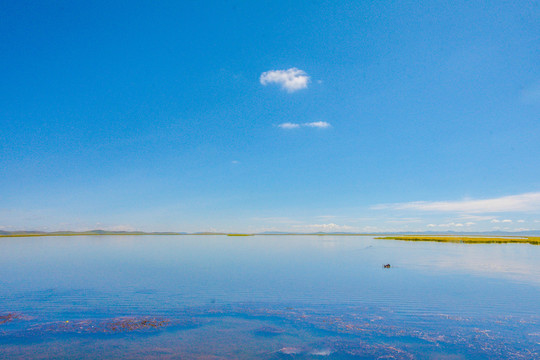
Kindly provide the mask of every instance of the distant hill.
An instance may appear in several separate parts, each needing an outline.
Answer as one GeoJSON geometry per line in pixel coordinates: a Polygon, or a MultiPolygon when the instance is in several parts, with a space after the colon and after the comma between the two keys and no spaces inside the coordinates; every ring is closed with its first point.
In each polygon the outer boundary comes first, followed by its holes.
{"type": "Polygon", "coordinates": [[[266,232],[256,233],[259,235],[279,235],[290,234],[290,232],[271,231],[264,231],[266,232]]]}
{"type": "Polygon", "coordinates": [[[217,232],[194,232],[196,233],[191,233],[191,235],[227,235],[227,233],[217,232]]]}
{"type": "MultiPolygon", "coordinates": [[[[306,233],[271,231],[251,234],[254,235],[340,235],[344,236],[363,235],[371,235],[375,236],[384,235],[450,235],[463,236],[467,235],[478,236],[488,235],[493,236],[540,236],[540,230],[531,230],[527,231],[511,232],[497,231],[475,232],[464,232],[446,231],[436,232],[432,231],[420,232],[388,232],[366,233],[338,232],[324,232],[306,233]]],[[[181,232],[153,232],[131,231],[111,231],[96,229],[97,230],[83,231],[79,232],[75,231],[56,231],[52,232],[34,231],[10,231],[0,230],[0,236],[6,237],[42,236],[60,236],[93,235],[219,235],[238,234],[236,233],[212,232],[197,232],[193,233],[181,232]]]]}
{"type": "Polygon", "coordinates": [[[0,236],[64,236],[87,235],[186,235],[186,232],[152,232],[130,231],[113,231],[101,230],[79,231],[81,232],[73,231],[56,231],[52,232],[34,231],[6,231],[0,230],[0,236]]]}

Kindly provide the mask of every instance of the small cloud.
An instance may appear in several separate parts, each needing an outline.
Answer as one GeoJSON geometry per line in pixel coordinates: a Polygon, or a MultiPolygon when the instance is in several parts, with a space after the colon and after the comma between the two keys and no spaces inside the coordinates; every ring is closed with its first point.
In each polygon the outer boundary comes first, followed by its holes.
{"type": "Polygon", "coordinates": [[[519,223],[523,223],[526,221],[521,219],[516,221],[519,223]]]}
{"type": "Polygon", "coordinates": [[[306,123],[302,124],[303,126],[321,128],[327,128],[332,126],[327,122],[321,121],[319,121],[317,122],[306,123]]]}
{"type": "Polygon", "coordinates": [[[492,217],[494,216],[475,215],[471,214],[462,214],[458,217],[462,220],[479,221],[486,221],[495,219],[492,217]]]}
{"type": "Polygon", "coordinates": [[[260,83],[264,86],[273,83],[280,85],[282,89],[290,93],[303,89],[307,88],[310,78],[304,71],[296,68],[291,68],[287,70],[273,70],[262,73],[260,77],[260,83]]]}
{"type": "Polygon", "coordinates": [[[238,164],[241,162],[237,160],[232,160],[231,163],[234,164],[238,164]]]}
{"type": "Polygon", "coordinates": [[[320,224],[300,225],[295,227],[306,229],[310,231],[320,231],[324,232],[335,231],[345,231],[354,229],[350,226],[344,225],[340,225],[333,223],[330,223],[326,224],[320,224]]]}
{"type": "Polygon", "coordinates": [[[445,201],[420,201],[404,203],[388,204],[384,204],[376,205],[371,208],[375,209],[412,210],[444,212],[483,213],[512,212],[519,212],[536,211],[540,209],[540,192],[534,192],[489,199],[477,200],[445,201]]]}
{"type": "Polygon", "coordinates": [[[502,223],[512,223],[512,220],[508,219],[504,219],[503,221],[502,219],[502,223]]]}
{"type": "Polygon", "coordinates": [[[491,223],[498,223],[501,221],[497,219],[493,219],[492,221],[491,219],[491,223]]]}
{"type": "Polygon", "coordinates": [[[447,228],[456,227],[458,228],[471,226],[475,224],[474,222],[461,223],[449,222],[451,223],[437,224],[428,224],[427,227],[434,228],[432,227],[447,228]]]}
{"type": "Polygon", "coordinates": [[[277,125],[277,126],[283,129],[295,129],[300,127],[300,124],[293,123],[287,122],[288,123],[284,123],[277,125]]]}
{"type": "Polygon", "coordinates": [[[283,129],[296,129],[302,127],[307,127],[323,129],[332,127],[331,126],[328,122],[320,121],[316,122],[304,123],[294,123],[288,122],[277,125],[279,127],[283,129]]]}

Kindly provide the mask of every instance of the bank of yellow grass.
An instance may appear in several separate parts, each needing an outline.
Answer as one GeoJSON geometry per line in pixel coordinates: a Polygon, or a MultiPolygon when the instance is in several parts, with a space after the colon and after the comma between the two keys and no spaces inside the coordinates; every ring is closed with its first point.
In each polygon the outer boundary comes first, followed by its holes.
{"type": "Polygon", "coordinates": [[[524,236],[515,237],[509,236],[492,237],[480,236],[465,236],[431,235],[401,235],[399,236],[393,236],[377,237],[376,239],[411,241],[421,241],[442,242],[457,243],[480,244],[494,243],[498,244],[509,243],[525,243],[535,245],[540,245],[540,237],[524,236]]]}

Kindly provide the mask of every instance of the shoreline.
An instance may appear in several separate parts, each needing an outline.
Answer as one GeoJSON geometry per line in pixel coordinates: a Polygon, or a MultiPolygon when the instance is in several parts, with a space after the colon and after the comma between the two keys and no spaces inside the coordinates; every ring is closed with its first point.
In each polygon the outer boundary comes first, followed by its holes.
{"type": "Polygon", "coordinates": [[[222,236],[241,237],[250,236],[372,236],[378,240],[416,241],[454,243],[479,244],[496,243],[494,244],[517,243],[524,243],[534,245],[540,245],[540,236],[518,235],[459,235],[437,234],[401,234],[397,235],[380,233],[376,234],[362,233],[277,233],[273,234],[269,233],[216,233],[206,232],[196,233],[174,232],[111,232],[96,230],[85,232],[8,232],[0,233],[0,238],[19,237],[37,237],[60,236],[138,236],[157,235],[180,236],[202,236],[206,235],[215,236],[219,235],[222,236]]]}
{"type": "Polygon", "coordinates": [[[518,243],[522,243],[534,245],[540,245],[540,237],[530,236],[492,236],[488,237],[482,236],[459,236],[437,235],[404,235],[400,236],[391,236],[377,237],[374,239],[387,240],[412,241],[455,243],[476,244],[490,244],[492,243],[497,244],[518,243]]]}

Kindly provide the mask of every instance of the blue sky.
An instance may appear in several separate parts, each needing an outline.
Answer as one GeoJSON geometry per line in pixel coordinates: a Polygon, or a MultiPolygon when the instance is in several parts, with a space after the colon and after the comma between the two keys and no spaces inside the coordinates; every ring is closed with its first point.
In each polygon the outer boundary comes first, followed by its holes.
{"type": "Polygon", "coordinates": [[[503,2],[449,1],[410,2],[324,1],[165,1],[159,2],[3,1],[0,12],[0,229],[136,229],[150,231],[398,231],[458,231],[540,229],[540,3],[524,1],[503,2]]]}

